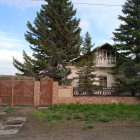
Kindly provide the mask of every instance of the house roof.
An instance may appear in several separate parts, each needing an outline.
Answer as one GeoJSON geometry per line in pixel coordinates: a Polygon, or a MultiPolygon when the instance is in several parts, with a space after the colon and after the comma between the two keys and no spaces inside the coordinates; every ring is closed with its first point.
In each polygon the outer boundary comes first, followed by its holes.
{"type": "MultiPolygon", "coordinates": [[[[108,43],[106,43],[102,45],[95,48],[93,51],[103,48],[101,49],[108,49],[106,50],[112,49],[112,45],[108,43]]],[[[82,54],[81,56],[77,56],[79,57],[72,59],[74,60],[70,60],[70,62],[72,62],[82,58],[82,54]]]]}
{"type": "Polygon", "coordinates": [[[95,50],[100,49],[112,49],[112,45],[108,43],[106,43],[102,45],[97,47],[98,48],[93,49],[95,50]]]}

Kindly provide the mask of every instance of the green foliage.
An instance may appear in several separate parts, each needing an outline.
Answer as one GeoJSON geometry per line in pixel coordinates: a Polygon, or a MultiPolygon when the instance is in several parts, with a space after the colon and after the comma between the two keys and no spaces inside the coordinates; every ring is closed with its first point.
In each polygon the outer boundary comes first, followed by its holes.
{"type": "Polygon", "coordinates": [[[74,62],[74,65],[77,66],[83,67],[86,61],[86,59],[81,56],[79,59],[74,62]]]}
{"type": "Polygon", "coordinates": [[[4,112],[9,113],[13,112],[15,108],[10,108],[9,106],[9,108],[4,111],[4,112]]]}
{"type": "Polygon", "coordinates": [[[69,76],[70,70],[66,70],[64,63],[69,61],[77,57],[80,53],[80,48],[82,41],[82,39],[80,35],[81,31],[81,28],[79,27],[80,19],[75,18],[76,12],[76,11],[73,6],[72,2],[69,0],[45,0],[46,4],[42,5],[40,11],[41,12],[37,12],[37,16],[34,21],[34,25],[32,25],[28,20],[27,25],[28,29],[25,34],[25,38],[30,45],[31,50],[33,51],[33,55],[34,59],[29,59],[31,58],[26,55],[27,56],[23,58],[26,62],[23,64],[14,58],[13,60],[14,65],[23,75],[27,76],[28,73],[31,76],[38,76],[37,78],[48,76],[59,82],[59,84],[63,83],[64,84],[69,84],[70,82],[67,78],[68,74],[69,76]]]}
{"type": "Polygon", "coordinates": [[[73,104],[65,105],[67,104],[63,104],[59,105],[54,105],[50,107],[47,109],[40,110],[36,110],[31,113],[32,114],[34,119],[40,124],[45,121],[46,121],[50,124],[54,124],[65,123],[65,121],[69,121],[73,119],[79,121],[84,121],[87,123],[93,123],[94,120],[96,120],[100,122],[104,122],[106,123],[110,121],[114,121],[118,120],[125,121],[127,120],[140,121],[140,104],[136,105],[131,105],[117,104],[119,105],[114,104],[108,105],[110,104],[102,104],[104,105],[96,104],[87,104],[83,105],[77,104],[73,104]]]}
{"type": "Polygon", "coordinates": [[[89,129],[93,129],[93,126],[92,125],[88,125],[87,128],[89,129]]]}
{"type": "Polygon", "coordinates": [[[109,122],[109,119],[105,118],[101,118],[97,121],[101,122],[105,122],[105,123],[109,122]]]}
{"type": "Polygon", "coordinates": [[[8,105],[0,105],[0,107],[8,107],[8,105]]]}
{"type": "Polygon", "coordinates": [[[93,129],[93,126],[91,125],[87,125],[89,126],[84,126],[80,128],[83,130],[93,129]]]}
{"type": "Polygon", "coordinates": [[[62,115],[54,115],[53,114],[52,119],[56,120],[60,120],[64,118],[63,117],[62,115]]]}
{"type": "Polygon", "coordinates": [[[71,117],[67,117],[66,120],[71,120],[71,117]]]}
{"type": "Polygon", "coordinates": [[[82,130],[87,130],[89,129],[85,126],[81,127],[82,130]]]}
{"type": "Polygon", "coordinates": [[[116,52],[118,53],[115,53],[116,59],[117,60],[114,67],[112,68],[113,70],[113,74],[116,80],[115,85],[116,86],[120,87],[124,87],[128,88],[129,87],[133,89],[133,96],[136,92],[140,91],[140,78],[137,73],[140,71],[140,26],[140,9],[139,4],[140,6],[140,1],[138,0],[127,0],[123,6],[122,9],[124,16],[119,15],[118,19],[124,22],[118,27],[120,28],[115,29],[113,40],[115,41],[115,45],[114,43],[112,52],[116,52]]]}
{"type": "Polygon", "coordinates": [[[38,105],[34,108],[38,109],[40,107],[38,105]]]}
{"type": "Polygon", "coordinates": [[[35,66],[35,60],[31,58],[31,57],[27,55],[25,51],[23,51],[23,55],[24,63],[23,64],[17,60],[17,59],[13,57],[13,64],[15,68],[19,71],[20,71],[20,73],[16,73],[16,75],[23,76],[35,77],[36,80],[39,80],[39,76],[35,73],[37,73],[35,66]]]}
{"type": "MultiPolygon", "coordinates": [[[[78,87],[87,87],[85,88],[93,86],[93,82],[95,82],[96,74],[93,74],[91,73],[95,71],[94,64],[94,51],[90,49],[92,49],[94,45],[95,44],[91,45],[91,38],[88,32],[87,32],[84,39],[83,44],[83,48],[82,46],[81,51],[83,55],[81,61],[83,63],[80,63],[80,69],[76,74],[79,76],[74,78],[74,79],[78,79],[79,80],[78,83],[78,87]]],[[[77,62],[76,64],[78,64],[77,62]]]]}
{"type": "Polygon", "coordinates": [[[74,118],[75,119],[81,120],[82,119],[79,115],[75,115],[74,118]]]}

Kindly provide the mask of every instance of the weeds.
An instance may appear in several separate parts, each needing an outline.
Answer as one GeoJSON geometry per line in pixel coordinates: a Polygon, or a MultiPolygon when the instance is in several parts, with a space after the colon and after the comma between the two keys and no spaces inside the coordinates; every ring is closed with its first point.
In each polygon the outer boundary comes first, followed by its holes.
{"type": "Polygon", "coordinates": [[[89,129],[85,126],[81,127],[82,130],[86,130],[89,129]]]}
{"type": "Polygon", "coordinates": [[[71,117],[67,117],[66,120],[71,120],[71,117]]]}
{"type": "Polygon", "coordinates": [[[14,112],[12,111],[16,108],[10,108],[9,106],[9,108],[4,111],[4,112],[9,113],[14,112]]]}
{"type": "Polygon", "coordinates": [[[8,105],[0,105],[0,107],[8,107],[8,105]]]}
{"type": "Polygon", "coordinates": [[[82,119],[79,115],[75,115],[74,118],[74,119],[81,120],[82,119]]]}
{"type": "Polygon", "coordinates": [[[102,105],[98,104],[87,104],[83,105],[77,104],[73,104],[65,105],[67,104],[55,105],[55,104],[46,109],[42,110],[34,110],[36,111],[32,112],[32,115],[40,121],[44,120],[54,124],[55,123],[61,123],[64,121],[61,120],[65,120],[64,122],[69,120],[72,120],[72,118],[75,120],[80,121],[84,120],[85,121],[88,123],[92,123],[94,121],[104,122],[106,123],[110,121],[120,120],[124,121],[127,120],[140,121],[140,104],[136,105],[131,105],[117,104],[119,105],[113,104],[110,105],[106,104],[102,105]]]}
{"type": "Polygon", "coordinates": [[[83,130],[93,129],[93,126],[91,125],[87,126],[84,126],[80,128],[83,130]]]}
{"type": "Polygon", "coordinates": [[[86,127],[89,129],[93,129],[93,127],[94,126],[90,125],[86,127]]]}
{"type": "Polygon", "coordinates": [[[105,118],[101,118],[97,121],[101,122],[105,122],[105,123],[109,122],[109,119],[105,118]]]}

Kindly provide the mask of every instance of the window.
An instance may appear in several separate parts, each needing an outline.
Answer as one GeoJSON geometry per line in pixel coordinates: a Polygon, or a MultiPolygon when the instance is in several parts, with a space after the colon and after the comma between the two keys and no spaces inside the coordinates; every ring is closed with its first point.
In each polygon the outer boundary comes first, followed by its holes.
{"type": "Polygon", "coordinates": [[[100,85],[100,86],[107,87],[107,76],[101,76],[99,77],[100,85]]]}

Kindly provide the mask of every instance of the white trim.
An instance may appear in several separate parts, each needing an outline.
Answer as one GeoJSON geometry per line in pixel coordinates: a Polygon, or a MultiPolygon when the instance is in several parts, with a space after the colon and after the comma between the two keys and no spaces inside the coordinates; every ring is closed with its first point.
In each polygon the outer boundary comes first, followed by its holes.
{"type": "Polygon", "coordinates": [[[102,75],[98,74],[97,76],[102,76],[107,77],[107,87],[111,87],[110,76],[109,74],[100,74],[102,75]]]}

